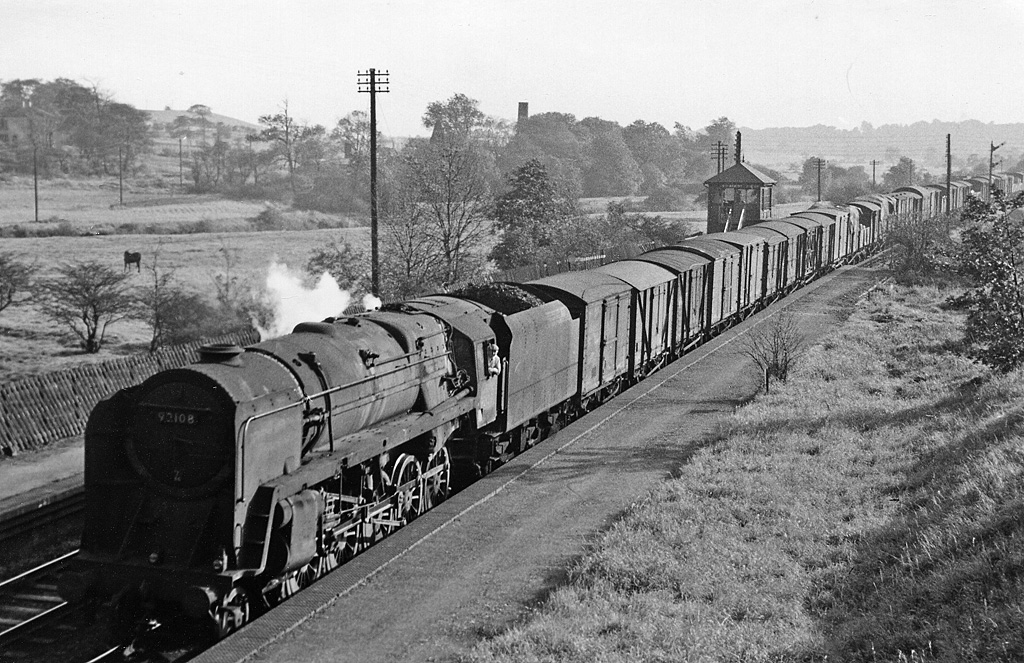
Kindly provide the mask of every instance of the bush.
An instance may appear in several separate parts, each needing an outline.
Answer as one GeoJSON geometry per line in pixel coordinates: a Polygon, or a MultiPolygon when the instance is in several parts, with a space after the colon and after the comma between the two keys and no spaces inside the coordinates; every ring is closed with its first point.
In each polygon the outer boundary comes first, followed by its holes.
{"type": "Polygon", "coordinates": [[[272,231],[285,229],[285,220],[284,216],[280,210],[269,206],[264,208],[257,216],[249,219],[256,231],[272,231]]]}
{"type": "Polygon", "coordinates": [[[686,205],[686,197],[684,193],[678,189],[666,186],[662,186],[655,189],[645,200],[643,204],[644,209],[649,212],[676,211],[684,209],[686,205]]]}

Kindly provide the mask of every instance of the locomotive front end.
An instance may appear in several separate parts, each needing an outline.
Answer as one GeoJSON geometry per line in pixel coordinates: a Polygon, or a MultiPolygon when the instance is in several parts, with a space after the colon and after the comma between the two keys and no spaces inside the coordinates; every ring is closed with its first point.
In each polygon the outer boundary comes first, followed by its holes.
{"type": "Polygon", "coordinates": [[[257,455],[274,475],[298,465],[301,446],[301,412],[292,405],[300,400],[294,379],[277,363],[254,354],[242,361],[240,350],[204,356],[206,362],[157,374],[139,386],[119,392],[95,409],[86,428],[85,489],[86,501],[83,537],[75,571],[64,576],[60,592],[70,601],[91,597],[107,607],[114,637],[123,638],[140,619],[162,620],[183,615],[202,620],[228,623],[248,617],[232,613],[233,594],[242,575],[236,557],[238,451],[236,438],[240,420],[259,414],[265,415],[264,432],[272,432],[274,443],[262,445],[257,455]]]}

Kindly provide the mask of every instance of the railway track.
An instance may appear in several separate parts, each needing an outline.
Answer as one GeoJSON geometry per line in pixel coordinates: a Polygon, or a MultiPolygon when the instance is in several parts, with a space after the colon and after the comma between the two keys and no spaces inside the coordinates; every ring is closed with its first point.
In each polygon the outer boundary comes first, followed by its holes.
{"type": "Polygon", "coordinates": [[[71,663],[94,663],[116,660],[120,648],[111,648],[96,640],[89,619],[77,608],[63,601],[57,593],[57,581],[65,563],[77,554],[77,549],[0,583],[0,661],[26,662],[61,660],[71,663]]]}
{"type": "Polygon", "coordinates": [[[84,508],[84,491],[82,486],[79,484],[64,491],[36,500],[31,501],[16,508],[0,513],[0,546],[6,542],[57,522],[78,516],[84,508]]]}
{"type": "Polygon", "coordinates": [[[60,598],[57,592],[57,580],[65,562],[77,554],[76,550],[15,576],[0,583],[0,648],[66,611],[68,604],[60,598]]]}

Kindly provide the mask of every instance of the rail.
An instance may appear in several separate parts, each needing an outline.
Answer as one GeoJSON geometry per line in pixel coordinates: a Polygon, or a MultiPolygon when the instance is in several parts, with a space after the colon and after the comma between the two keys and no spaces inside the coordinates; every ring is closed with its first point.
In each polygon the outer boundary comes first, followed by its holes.
{"type": "Polygon", "coordinates": [[[6,643],[61,613],[67,608],[68,603],[57,595],[54,575],[62,569],[65,561],[77,554],[75,550],[8,579],[0,582],[0,644],[6,643]]]}
{"type": "Polygon", "coordinates": [[[77,483],[69,486],[66,490],[35,500],[30,500],[0,513],[0,546],[8,541],[55,522],[76,516],[84,510],[84,487],[77,483]]]}

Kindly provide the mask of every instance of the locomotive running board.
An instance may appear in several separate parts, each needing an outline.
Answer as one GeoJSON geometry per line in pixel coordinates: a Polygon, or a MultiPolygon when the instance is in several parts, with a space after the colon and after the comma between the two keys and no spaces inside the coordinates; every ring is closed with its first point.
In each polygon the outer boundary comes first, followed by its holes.
{"type": "Polygon", "coordinates": [[[398,417],[382,425],[339,438],[334,441],[334,451],[329,451],[325,446],[317,448],[302,459],[302,466],[289,474],[278,477],[268,483],[282,487],[284,494],[291,494],[308,486],[316,485],[338,474],[342,469],[355,466],[386,451],[390,451],[417,437],[455,420],[467,413],[472,412],[476,404],[474,397],[466,396],[448,402],[437,408],[424,412],[412,413],[398,417]]]}

